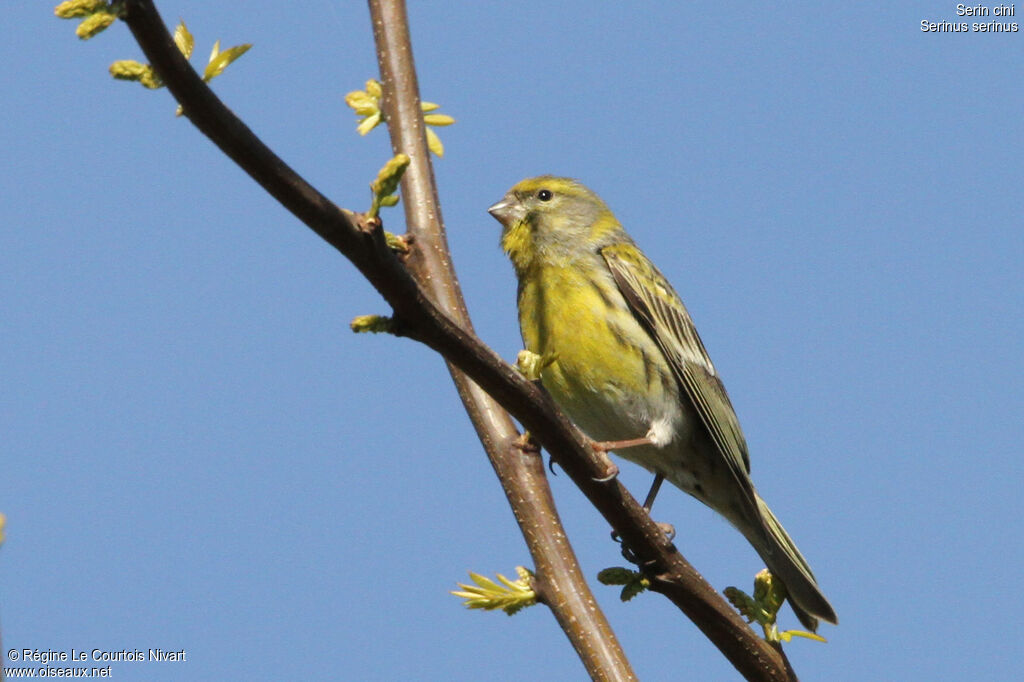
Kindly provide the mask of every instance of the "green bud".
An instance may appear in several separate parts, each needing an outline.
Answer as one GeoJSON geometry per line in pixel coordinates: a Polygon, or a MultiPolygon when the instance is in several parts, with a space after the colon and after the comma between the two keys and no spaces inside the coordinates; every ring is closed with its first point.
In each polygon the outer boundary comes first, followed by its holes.
{"type": "Polygon", "coordinates": [[[90,39],[110,26],[117,18],[116,14],[105,12],[98,12],[86,17],[79,25],[76,30],[76,34],[80,39],[85,40],[90,39]]]}
{"type": "Polygon", "coordinates": [[[362,136],[364,136],[380,123],[382,116],[381,112],[378,110],[361,121],[357,127],[357,132],[362,136]]]}
{"type": "Polygon", "coordinates": [[[775,578],[768,569],[764,569],[755,575],[754,598],[770,616],[773,622],[776,615],[781,608],[787,594],[784,584],[775,578]]]}
{"type": "Polygon", "coordinates": [[[763,623],[763,612],[758,604],[756,600],[737,588],[733,587],[728,587],[724,590],[724,594],[729,601],[748,622],[754,622],[763,623]]]}
{"type": "Polygon", "coordinates": [[[379,104],[377,100],[366,93],[362,91],[352,91],[345,96],[346,104],[355,111],[357,115],[364,116],[369,116],[379,111],[379,104]]]}
{"type": "MultiPolygon", "coordinates": [[[[606,585],[624,585],[631,581],[635,572],[622,567],[611,567],[600,570],[597,576],[598,581],[606,585]]],[[[521,351],[520,356],[528,351],[521,351]]]]}
{"type": "Polygon", "coordinates": [[[106,9],[106,4],[105,0],[66,0],[55,7],[54,13],[57,17],[66,19],[89,16],[101,10],[106,9]]]}
{"type": "Polygon", "coordinates": [[[429,150],[439,157],[443,157],[444,151],[443,145],[440,139],[432,129],[428,127],[426,130],[426,134],[429,150]]]}
{"type": "Polygon", "coordinates": [[[194,38],[187,28],[187,27],[182,19],[175,30],[173,38],[176,45],[183,55],[188,59],[191,57],[194,46],[194,38]]]}
{"type": "Polygon", "coordinates": [[[109,71],[112,76],[117,79],[138,81],[150,70],[149,66],[134,60],[120,60],[110,64],[109,71]]]}
{"type": "Polygon", "coordinates": [[[350,324],[351,330],[356,333],[393,333],[394,327],[392,319],[386,316],[374,315],[365,315],[353,318],[350,324]]]}
{"type": "Polygon", "coordinates": [[[490,610],[500,609],[511,615],[526,607],[537,603],[537,596],[533,588],[533,573],[524,567],[517,567],[518,580],[513,581],[500,574],[496,574],[502,585],[496,583],[485,576],[472,572],[468,573],[475,585],[457,583],[461,590],[450,593],[463,599],[466,608],[490,610]]]}
{"type": "Polygon", "coordinates": [[[111,64],[109,68],[110,74],[116,79],[135,81],[150,89],[158,89],[164,85],[150,65],[140,63],[134,60],[120,60],[111,64]]]}
{"type": "MultiPolygon", "coordinates": [[[[388,231],[384,231],[385,238],[388,248],[394,251],[402,253],[407,253],[410,251],[409,240],[406,236],[396,235],[388,231]]],[[[396,201],[390,204],[397,203],[397,195],[395,197],[396,201]]],[[[380,204],[386,204],[383,200],[380,204]]]]}
{"type": "Polygon", "coordinates": [[[157,89],[163,87],[162,81],[156,73],[150,66],[147,71],[139,80],[140,84],[149,89],[157,89]]]}
{"type": "Polygon", "coordinates": [[[642,592],[648,589],[650,585],[649,580],[640,573],[624,567],[610,567],[600,571],[597,576],[600,583],[607,585],[623,585],[620,595],[621,601],[625,602],[630,600],[642,592]]]}
{"type": "Polygon", "coordinates": [[[370,186],[375,195],[382,197],[393,194],[397,189],[400,182],[401,178],[411,161],[409,157],[402,153],[398,153],[383,166],[374,182],[370,186]]]}
{"type": "Polygon", "coordinates": [[[445,114],[426,114],[424,117],[424,121],[427,125],[436,126],[447,126],[455,123],[455,119],[452,117],[445,114]]]}
{"type": "Polygon", "coordinates": [[[251,44],[243,44],[235,46],[221,52],[219,50],[219,40],[214,48],[214,51],[204,72],[203,80],[207,82],[220,75],[228,65],[240,57],[251,48],[251,44]]]}

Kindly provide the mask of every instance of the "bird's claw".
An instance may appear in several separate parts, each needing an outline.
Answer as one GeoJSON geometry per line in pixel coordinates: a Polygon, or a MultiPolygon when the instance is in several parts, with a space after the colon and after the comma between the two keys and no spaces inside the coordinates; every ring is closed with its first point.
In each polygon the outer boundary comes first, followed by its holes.
{"type": "MultiPolygon", "coordinates": [[[[614,529],[611,533],[611,537],[613,541],[621,545],[621,551],[623,558],[636,565],[640,565],[640,560],[630,547],[624,543],[618,533],[614,529]]],[[[675,537],[676,533],[673,524],[657,522],[655,523],[665,535],[670,543],[675,537]]]]}
{"type": "Polygon", "coordinates": [[[540,447],[532,437],[528,431],[524,431],[521,435],[516,438],[512,443],[512,447],[518,449],[527,454],[535,454],[540,452],[540,447]]]}
{"type": "Polygon", "coordinates": [[[606,483],[615,479],[619,473],[619,467],[609,460],[606,462],[607,466],[606,471],[606,475],[602,477],[593,478],[593,481],[597,483],[606,483]]]}

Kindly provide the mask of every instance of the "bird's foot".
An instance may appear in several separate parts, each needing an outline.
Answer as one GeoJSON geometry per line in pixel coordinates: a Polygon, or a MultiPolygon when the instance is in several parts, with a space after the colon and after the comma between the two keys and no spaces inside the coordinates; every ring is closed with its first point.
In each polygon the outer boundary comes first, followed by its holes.
{"type": "Polygon", "coordinates": [[[669,523],[660,522],[656,522],[656,524],[666,536],[670,542],[675,539],[676,533],[673,525],[669,523]]]}
{"type": "Polygon", "coordinates": [[[611,461],[607,456],[603,456],[603,463],[606,467],[604,476],[594,478],[593,480],[598,483],[606,483],[612,481],[619,475],[619,467],[611,461]]]}
{"type": "Polygon", "coordinates": [[[512,447],[518,449],[527,454],[534,454],[539,453],[541,449],[539,445],[532,437],[528,431],[524,431],[521,435],[512,442],[512,447]]]}
{"type": "MultiPolygon", "coordinates": [[[[623,541],[616,531],[612,531],[611,536],[613,541],[621,545],[621,551],[623,558],[632,563],[638,565],[641,563],[635,552],[623,541]]],[[[673,525],[668,523],[654,522],[665,535],[670,542],[674,540],[676,533],[673,525]]]]}

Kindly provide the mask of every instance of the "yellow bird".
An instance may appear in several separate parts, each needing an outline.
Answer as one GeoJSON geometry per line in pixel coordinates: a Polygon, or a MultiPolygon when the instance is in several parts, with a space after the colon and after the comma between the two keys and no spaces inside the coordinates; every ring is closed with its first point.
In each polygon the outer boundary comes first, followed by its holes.
{"type": "Polygon", "coordinates": [[[542,370],[542,382],[558,404],[589,437],[656,474],[648,506],[663,477],[722,515],[746,537],[776,578],[785,584],[791,605],[805,627],[815,631],[818,618],[836,624],[837,615],[821,591],[804,557],[752,485],[747,445],[730,400],[683,303],[664,276],[638,248],[602,200],[582,184],[569,178],[544,176],[522,180],[488,211],[503,225],[501,244],[513,263],[518,279],[519,322],[526,349],[556,359],[542,370]]]}

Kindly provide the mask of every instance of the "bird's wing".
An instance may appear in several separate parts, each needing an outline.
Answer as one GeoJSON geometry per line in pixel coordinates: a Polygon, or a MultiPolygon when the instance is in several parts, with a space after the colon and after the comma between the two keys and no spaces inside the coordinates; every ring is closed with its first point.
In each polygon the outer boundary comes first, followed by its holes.
{"type": "Polygon", "coordinates": [[[713,443],[737,485],[737,490],[744,500],[743,512],[748,515],[749,530],[761,529],[762,541],[748,538],[771,568],[785,583],[795,610],[802,623],[812,631],[817,627],[816,615],[836,624],[835,612],[819,589],[808,564],[776,518],[755,492],[749,477],[749,459],[746,443],[733,408],[690,317],[679,297],[654,265],[631,242],[608,246],[601,250],[616,283],[632,311],[661,349],[687,399],[692,403],[713,443]]]}
{"type": "Polygon", "coordinates": [[[750,498],[751,508],[756,508],[749,479],[749,458],[747,445],[735,413],[722,382],[719,378],[689,314],[679,297],[661,273],[631,242],[606,246],[601,252],[619,289],[633,312],[661,349],[686,397],[693,405],[716,448],[744,491],[750,498]]]}

